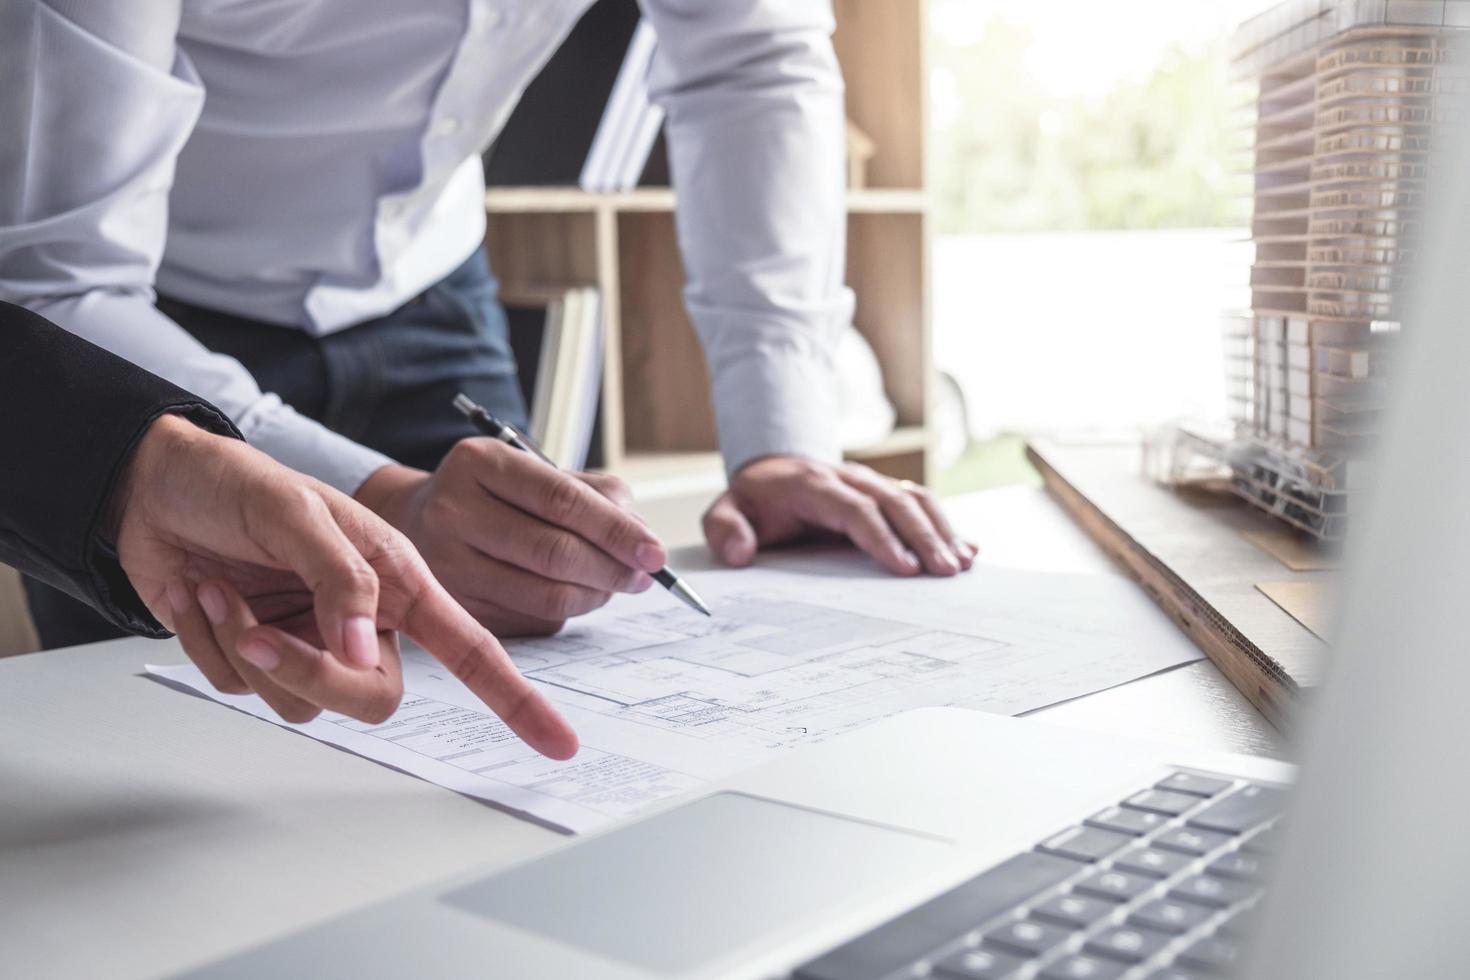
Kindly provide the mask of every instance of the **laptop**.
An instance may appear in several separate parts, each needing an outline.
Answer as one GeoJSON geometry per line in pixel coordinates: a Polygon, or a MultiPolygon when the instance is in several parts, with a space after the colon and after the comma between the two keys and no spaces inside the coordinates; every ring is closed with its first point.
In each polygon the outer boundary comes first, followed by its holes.
{"type": "Polygon", "coordinates": [[[1470,590],[1470,322],[1470,186],[1439,187],[1436,234],[1406,336],[1373,505],[1355,529],[1333,676],[1315,705],[1296,804],[1284,823],[1293,768],[1273,760],[1207,753],[954,709],[920,709],[793,754],[636,820],[509,869],[477,872],[357,912],[197,971],[195,977],[310,977],[763,978],[886,980],[914,977],[1169,980],[1230,974],[1266,978],[1454,977],[1470,973],[1470,839],[1465,827],[1470,684],[1463,616],[1470,590]]]}

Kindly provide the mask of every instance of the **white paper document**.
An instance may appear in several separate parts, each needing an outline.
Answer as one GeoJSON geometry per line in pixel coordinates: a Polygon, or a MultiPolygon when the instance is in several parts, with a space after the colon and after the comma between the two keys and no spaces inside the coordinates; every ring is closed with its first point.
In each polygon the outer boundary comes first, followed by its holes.
{"type": "MultiPolygon", "coordinates": [[[[790,557],[773,567],[700,573],[690,578],[715,612],[711,619],[689,611],[661,589],[617,600],[550,637],[506,643],[521,671],[548,695],[579,733],[583,748],[573,760],[555,763],[529,750],[432,656],[405,642],[403,705],[389,721],[374,726],[330,713],[292,729],[447,787],[573,832],[589,831],[652,803],[760,762],[791,747],[818,741],[916,706],[952,705],[1014,715],[1096,691],[1197,659],[1202,655],[1134,584],[1115,576],[1054,574],[979,566],[953,579],[876,577],[830,557],[790,557]]],[[[193,666],[148,667],[153,674],[280,725],[284,725],[259,697],[219,695],[193,666]]]]}

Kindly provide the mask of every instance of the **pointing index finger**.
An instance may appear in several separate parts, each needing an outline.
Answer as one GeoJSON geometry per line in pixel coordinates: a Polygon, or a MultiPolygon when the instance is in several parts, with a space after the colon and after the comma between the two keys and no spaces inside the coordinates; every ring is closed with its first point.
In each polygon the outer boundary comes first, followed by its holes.
{"type": "Polygon", "coordinates": [[[427,582],[409,610],[402,629],[445,666],[532,748],[555,760],[571,758],[578,749],[577,735],[546,698],[520,674],[497,639],[469,616],[437,583],[427,582]]]}

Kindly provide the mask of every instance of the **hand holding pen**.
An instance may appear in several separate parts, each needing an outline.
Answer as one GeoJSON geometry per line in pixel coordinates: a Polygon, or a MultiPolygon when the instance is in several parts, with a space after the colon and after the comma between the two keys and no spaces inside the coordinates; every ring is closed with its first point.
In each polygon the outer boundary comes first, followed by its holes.
{"type": "Polygon", "coordinates": [[[354,496],[408,536],[444,588],[484,626],[499,636],[542,635],[557,632],[566,621],[604,605],[616,593],[648,590],[668,559],[660,539],[633,513],[630,489],[613,475],[564,473],[498,438],[461,438],[431,472],[399,464],[384,465],[365,481],[354,496]]]}
{"type": "MultiPolygon", "coordinates": [[[[467,417],[482,433],[496,439],[513,448],[536,458],[553,470],[558,469],[554,461],[545,455],[530,437],[511,424],[496,418],[464,394],[459,394],[454,401],[454,407],[467,417]]],[[[653,579],[668,590],[690,608],[707,616],[711,615],[707,606],[688,584],[664,564],[650,572],[653,579]]],[[[647,569],[643,564],[636,567],[647,569]]]]}

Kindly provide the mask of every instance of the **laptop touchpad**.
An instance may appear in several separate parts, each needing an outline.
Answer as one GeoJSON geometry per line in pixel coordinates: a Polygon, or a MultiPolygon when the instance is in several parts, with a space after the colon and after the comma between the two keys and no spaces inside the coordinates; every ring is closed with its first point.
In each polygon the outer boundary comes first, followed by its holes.
{"type": "Polygon", "coordinates": [[[448,893],[442,899],[452,906],[652,971],[683,972],[714,963],[767,934],[808,925],[840,902],[871,895],[953,859],[954,849],[946,842],[736,793],[718,793],[448,893]]]}

